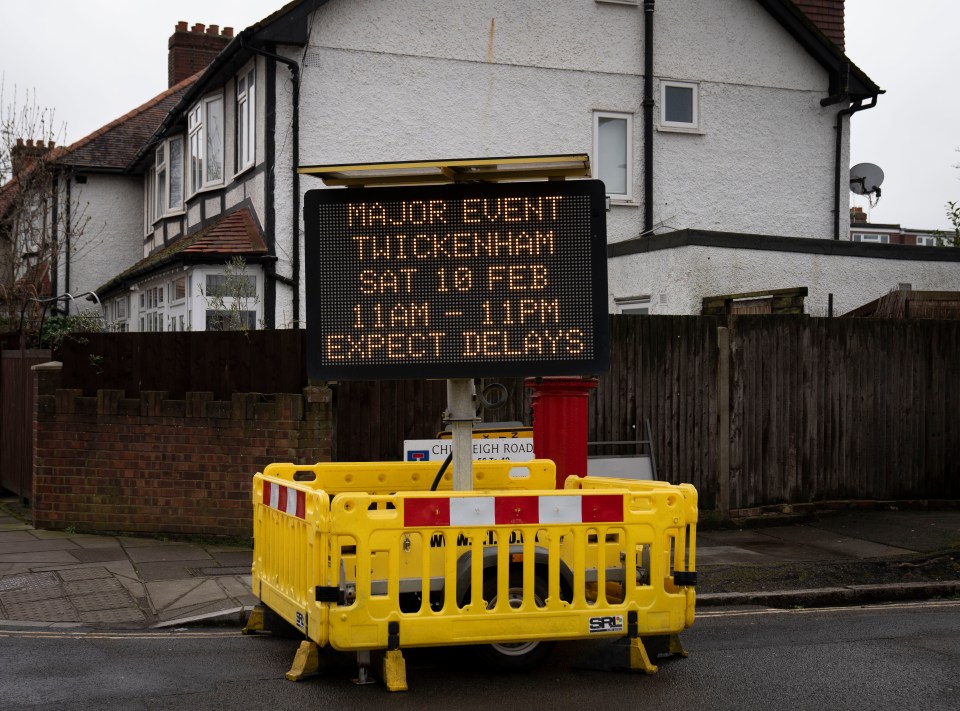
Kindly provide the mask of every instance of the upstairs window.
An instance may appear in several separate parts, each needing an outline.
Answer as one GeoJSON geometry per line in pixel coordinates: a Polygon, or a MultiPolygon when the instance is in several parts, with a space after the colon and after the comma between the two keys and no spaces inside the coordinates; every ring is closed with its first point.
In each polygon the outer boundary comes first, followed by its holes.
{"type": "Polygon", "coordinates": [[[602,112],[596,111],[594,115],[594,176],[605,183],[606,193],[616,200],[627,201],[632,200],[632,114],[602,112]]]}
{"type": "Polygon", "coordinates": [[[165,215],[181,211],[183,206],[183,138],[179,136],[164,141],[156,148],[152,179],[154,192],[153,205],[153,219],[157,220],[165,215]]]}
{"type": "Polygon", "coordinates": [[[192,107],[188,115],[188,137],[190,193],[195,193],[206,188],[221,185],[224,179],[224,159],[223,98],[219,95],[205,98],[192,107]]]}
{"type": "Polygon", "coordinates": [[[236,109],[237,123],[236,135],[237,139],[236,153],[237,159],[237,173],[254,165],[255,159],[256,116],[255,85],[255,70],[251,69],[237,78],[237,105],[236,109]]]}
{"type": "Polygon", "coordinates": [[[663,80],[660,83],[660,129],[696,132],[700,130],[699,117],[699,85],[695,83],[663,80]]]}

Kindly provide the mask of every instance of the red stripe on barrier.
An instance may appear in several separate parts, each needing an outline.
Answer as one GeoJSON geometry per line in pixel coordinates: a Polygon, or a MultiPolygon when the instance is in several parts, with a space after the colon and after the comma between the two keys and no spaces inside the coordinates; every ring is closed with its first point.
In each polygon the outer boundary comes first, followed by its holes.
{"type": "Polygon", "coordinates": [[[404,527],[450,526],[450,503],[448,498],[411,498],[404,500],[404,527]]]}
{"type": "Polygon", "coordinates": [[[262,503],[267,506],[270,506],[271,500],[271,487],[275,486],[269,482],[263,482],[263,499],[262,503]]]}
{"type": "Polygon", "coordinates": [[[297,497],[296,515],[298,518],[305,519],[305,492],[298,490],[296,493],[297,497]]]}
{"type": "Polygon", "coordinates": [[[620,522],[624,521],[623,506],[623,495],[583,495],[581,503],[582,521],[586,523],[603,522],[620,522]]]}
{"type": "Polygon", "coordinates": [[[495,520],[497,525],[518,524],[534,524],[539,523],[539,497],[533,496],[504,496],[495,498],[495,520]]]}

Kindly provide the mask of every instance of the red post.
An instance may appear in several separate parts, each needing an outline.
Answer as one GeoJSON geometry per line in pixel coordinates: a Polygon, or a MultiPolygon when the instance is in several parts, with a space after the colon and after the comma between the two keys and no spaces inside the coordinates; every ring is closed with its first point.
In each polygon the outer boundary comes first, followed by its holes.
{"type": "Polygon", "coordinates": [[[548,377],[540,379],[528,378],[525,383],[532,391],[534,453],[536,457],[555,461],[557,473],[556,488],[562,489],[567,477],[571,475],[585,476],[587,472],[587,408],[589,392],[597,386],[596,378],[586,379],[562,377],[548,377]]]}

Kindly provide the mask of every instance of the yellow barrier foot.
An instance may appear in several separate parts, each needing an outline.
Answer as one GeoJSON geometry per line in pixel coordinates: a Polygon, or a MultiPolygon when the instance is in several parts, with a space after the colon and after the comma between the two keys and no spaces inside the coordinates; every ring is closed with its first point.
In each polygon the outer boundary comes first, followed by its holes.
{"type": "Polygon", "coordinates": [[[241,631],[245,635],[263,631],[265,630],[265,611],[262,606],[258,605],[252,609],[245,625],[241,631]]]}
{"type": "Polygon", "coordinates": [[[647,674],[654,674],[658,671],[658,667],[651,662],[642,639],[638,637],[635,637],[630,640],[630,669],[635,670],[642,671],[647,674]]]}
{"type": "Polygon", "coordinates": [[[677,634],[671,634],[669,641],[669,654],[686,658],[689,656],[687,651],[683,647],[677,634]]]}
{"type": "Polygon", "coordinates": [[[285,675],[286,679],[290,681],[299,681],[310,676],[317,674],[319,670],[318,648],[315,642],[309,641],[302,641],[298,650],[290,670],[285,675]]]}
{"type": "Polygon", "coordinates": [[[400,650],[396,649],[386,651],[382,665],[382,677],[389,691],[393,692],[400,691],[408,691],[406,676],[405,661],[400,650]]]}

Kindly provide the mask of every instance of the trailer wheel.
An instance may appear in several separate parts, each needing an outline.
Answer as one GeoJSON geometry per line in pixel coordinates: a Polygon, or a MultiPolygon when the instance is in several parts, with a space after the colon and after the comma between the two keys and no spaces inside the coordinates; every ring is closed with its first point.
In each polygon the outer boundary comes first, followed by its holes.
{"type": "MultiPolygon", "coordinates": [[[[488,645],[481,645],[476,648],[478,657],[489,667],[503,671],[520,671],[532,668],[544,661],[554,648],[554,642],[534,641],[513,643],[496,643],[488,645]]],[[[523,599],[522,572],[518,570],[510,573],[508,592],[511,607],[519,607],[523,599]]],[[[488,575],[484,581],[483,595],[489,609],[493,608],[497,601],[497,583],[495,575],[488,575]]],[[[539,574],[535,579],[534,599],[537,607],[544,607],[548,588],[546,581],[539,574]]]]}

